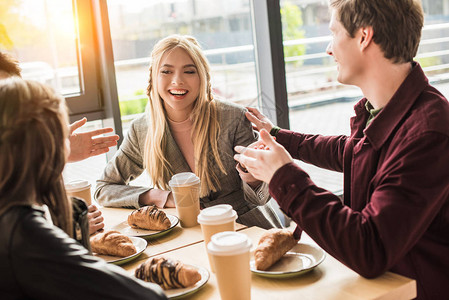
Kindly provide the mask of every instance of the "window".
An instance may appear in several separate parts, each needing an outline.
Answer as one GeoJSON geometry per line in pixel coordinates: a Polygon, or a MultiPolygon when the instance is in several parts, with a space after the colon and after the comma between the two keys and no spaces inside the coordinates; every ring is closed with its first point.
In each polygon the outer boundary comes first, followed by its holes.
{"type": "MultiPolygon", "coordinates": [[[[116,133],[121,134],[121,127],[114,126],[107,117],[113,115],[106,110],[114,101],[113,93],[115,82],[108,86],[104,83],[111,74],[103,71],[98,67],[108,65],[101,59],[106,55],[96,49],[104,50],[101,46],[105,44],[103,32],[96,29],[96,25],[101,22],[99,12],[101,8],[97,1],[71,0],[2,0],[0,6],[0,47],[1,51],[7,52],[19,60],[23,78],[36,80],[50,85],[66,98],[69,109],[71,122],[85,116],[90,121],[78,131],[86,131],[108,126],[115,127],[116,133]],[[94,3],[98,4],[97,13],[94,17],[94,3]],[[98,31],[100,35],[95,36],[98,31]]],[[[67,165],[64,174],[65,180],[78,179],[85,179],[94,184],[101,173],[106,162],[106,155],[100,155],[81,162],[67,165]]],[[[110,151],[108,155],[112,155],[114,151],[110,151]]]]}
{"type": "Polygon", "coordinates": [[[66,97],[71,115],[83,115],[102,109],[97,86],[97,74],[94,53],[94,49],[92,25],[92,11],[88,1],[56,0],[4,0],[0,6],[0,44],[1,50],[9,53],[19,60],[23,78],[35,80],[51,85],[57,91],[66,97]]]}
{"type": "Polygon", "coordinates": [[[245,105],[256,101],[258,93],[257,89],[253,37],[249,0],[218,1],[202,0],[185,1],[179,0],[164,1],[150,0],[140,1],[108,0],[108,6],[111,34],[114,53],[115,69],[122,118],[124,128],[135,115],[143,112],[146,105],[147,99],[145,92],[147,86],[149,58],[152,49],[155,43],[162,38],[174,33],[192,35],[200,42],[211,65],[211,79],[214,92],[218,98],[224,99],[245,105]]]}

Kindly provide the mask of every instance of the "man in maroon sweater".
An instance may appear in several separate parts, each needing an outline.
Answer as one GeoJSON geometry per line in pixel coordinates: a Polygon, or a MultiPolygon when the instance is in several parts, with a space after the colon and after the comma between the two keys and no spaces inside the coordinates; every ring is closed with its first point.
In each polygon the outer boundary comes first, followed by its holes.
{"type": "Polygon", "coordinates": [[[449,104],[442,94],[430,85],[419,64],[413,61],[419,44],[423,22],[422,8],[416,0],[330,0],[332,14],[330,28],[333,38],[327,49],[328,54],[334,57],[338,67],[338,82],[359,86],[365,97],[355,105],[355,115],[351,120],[351,136],[327,136],[303,134],[277,128],[256,109],[250,109],[246,116],[259,128],[264,149],[236,147],[238,153],[235,157],[256,178],[269,183],[270,192],[283,210],[327,252],[364,277],[373,278],[389,270],[417,280],[418,299],[449,299],[449,104]],[[344,202],[335,195],[315,185],[306,172],[293,162],[292,157],[317,166],[344,173],[344,202]],[[276,143],[268,132],[276,136],[276,143]]]}

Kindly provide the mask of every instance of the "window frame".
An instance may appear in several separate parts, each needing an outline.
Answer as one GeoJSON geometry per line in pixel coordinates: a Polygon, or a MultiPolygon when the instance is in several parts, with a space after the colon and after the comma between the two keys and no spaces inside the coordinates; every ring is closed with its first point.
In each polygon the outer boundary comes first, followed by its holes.
{"type": "Polygon", "coordinates": [[[262,111],[273,123],[282,128],[286,129],[290,129],[289,118],[288,95],[287,93],[285,67],[283,48],[282,29],[280,6],[280,0],[269,0],[263,1],[255,0],[251,0],[251,10],[253,18],[254,36],[256,63],[256,73],[258,80],[259,102],[259,106],[262,111]]]}
{"type": "Polygon", "coordinates": [[[95,32],[93,29],[93,11],[90,1],[76,0],[72,0],[73,11],[77,38],[76,46],[78,67],[78,72],[80,88],[80,93],[64,95],[69,109],[70,119],[78,119],[85,115],[90,119],[101,119],[104,115],[102,112],[103,107],[100,94],[98,72],[96,59],[95,32]]]}
{"type": "Polygon", "coordinates": [[[120,138],[117,147],[112,147],[107,154],[107,160],[111,159],[120,145],[123,137],[114,65],[113,51],[109,27],[109,23],[106,0],[72,0],[74,13],[74,17],[76,24],[78,40],[77,47],[77,54],[81,93],[76,95],[64,95],[69,109],[69,115],[70,123],[85,117],[90,121],[101,120],[104,127],[111,127],[120,138]]]}

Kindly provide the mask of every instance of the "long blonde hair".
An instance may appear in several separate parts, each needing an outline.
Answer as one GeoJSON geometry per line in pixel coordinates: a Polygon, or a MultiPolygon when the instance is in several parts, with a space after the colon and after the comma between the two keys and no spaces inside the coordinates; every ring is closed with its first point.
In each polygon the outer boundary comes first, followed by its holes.
{"type": "Polygon", "coordinates": [[[149,98],[149,103],[147,107],[148,127],[145,146],[144,161],[145,166],[154,185],[159,188],[169,189],[168,182],[174,173],[170,163],[165,156],[167,145],[169,128],[163,102],[157,89],[158,70],[163,55],[168,51],[178,48],[185,50],[189,55],[197,68],[200,81],[200,88],[198,97],[195,102],[190,118],[193,122],[193,126],[191,136],[194,148],[195,166],[195,172],[201,181],[200,195],[205,196],[211,191],[216,191],[220,189],[220,183],[217,176],[217,171],[227,174],[219,155],[217,142],[220,130],[219,126],[217,104],[213,97],[211,90],[209,64],[196,39],[190,36],[172,35],[159,41],[153,48],[149,70],[149,81],[147,89],[147,94],[149,98]]]}
{"type": "Polygon", "coordinates": [[[69,134],[66,110],[64,100],[49,88],[37,82],[23,80],[16,77],[0,81],[0,214],[4,213],[10,207],[20,205],[44,204],[48,206],[52,216],[54,224],[64,230],[69,236],[73,236],[72,225],[71,205],[66,195],[63,182],[62,173],[66,160],[66,154],[64,148],[65,141],[69,134]]]}

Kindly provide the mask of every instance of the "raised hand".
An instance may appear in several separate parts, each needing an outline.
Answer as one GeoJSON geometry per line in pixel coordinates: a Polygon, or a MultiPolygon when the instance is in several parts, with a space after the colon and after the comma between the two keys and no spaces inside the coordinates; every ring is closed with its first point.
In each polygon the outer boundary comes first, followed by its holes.
{"type": "Polygon", "coordinates": [[[263,147],[248,147],[236,146],[235,149],[239,154],[234,155],[234,159],[245,166],[246,168],[255,178],[263,181],[269,183],[277,170],[284,165],[293,161],[289,153],[279,144],[270,135],[266,130],[260,130],[260,137],[261,141],[259,145],[266,145],[263,147]]]}
{"type": "Polygon", "coordinates": [[[70,154],[68,158],[68,162],[74,162],[82,160],[87,158],[105,153],[109,151],[109,147],[117,145],[118,135],[111,135],[109,136],[95,137],[102,134],[113,132],[113,128],[104,128],[87,132],[79,133],[74,133],[74,131],[82,126],[87,122],[87,118],[82,119],[77,121],[70,125],[70,154]]]}
{"type": "Polygon", "coordinates": [[[252,126],[255,130],[259,131],[263,129],[267,130],[269,133],[274,126],[272,122],[256,108],[248,107],[247,106],[248,112],[245,113],[246,118],[255,125],[252,126]]]}

